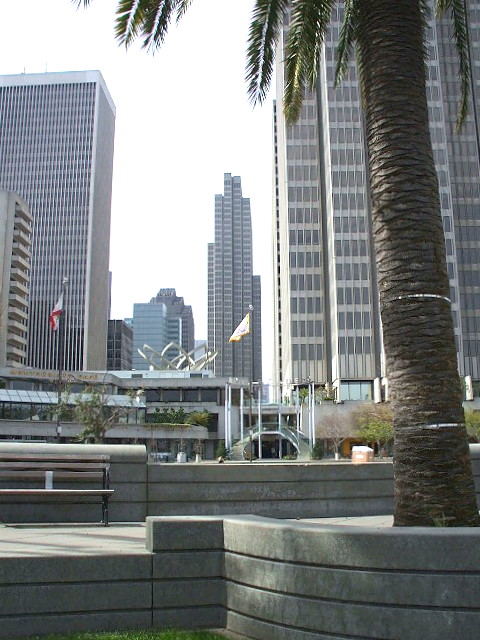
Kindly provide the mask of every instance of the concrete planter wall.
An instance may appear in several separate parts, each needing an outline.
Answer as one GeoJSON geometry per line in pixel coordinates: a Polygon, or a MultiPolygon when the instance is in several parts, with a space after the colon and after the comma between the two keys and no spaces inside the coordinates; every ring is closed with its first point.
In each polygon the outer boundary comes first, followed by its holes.
{"type": "Polygon", "coordinates": [[[313,525],[247,516],[222,518],[148,518],[147,523],[147,546],[155,555],[155,564],[164,569],[154,575],[154,626],[199,627],[208,609],[218,627],[224,617],[226,629],[257,640],[309,640],[351,638],[391,640],[451,640],[455,638],[477,638],[480,621],[478,590],[480,586],[480,565],[477,548],[480,541],[480,529],[395,528],[375,529],[363,527],[313,525]],[[223,581],[220,580],[220,552],[223,556],[223,581]],[[168,560],[174,553],[175,563],[168,568],[168,560]]]}
{"type": "MultiPolygon", "coordinates": [[[[391,462],[376,462],[358,465],[347,462],[290,463],[219,464],[215,462],[184,464],[148,464],[144,445],[98,445],[10,442],[0,444],[0,451],[23,453],[40,449],[47,451],[77,452],[106,453],[111,457],[111,487],[116,490],[111,500],[110,522],[144,522],[146,515],[214,515],[249,514],[278,518],[307,518],[390,514],[393,510],[393,468],[391,462]]],[[[0,522],[98,522],[100,515],[100,505],[32,502],[14,503],[2,499],[0,522]]],[[[471,445],[472,462],[477,493],[480,497],[480,445],[471,445]]],[[[19,486],[4,481],[0,478],[0,486],[19,486]]]]}

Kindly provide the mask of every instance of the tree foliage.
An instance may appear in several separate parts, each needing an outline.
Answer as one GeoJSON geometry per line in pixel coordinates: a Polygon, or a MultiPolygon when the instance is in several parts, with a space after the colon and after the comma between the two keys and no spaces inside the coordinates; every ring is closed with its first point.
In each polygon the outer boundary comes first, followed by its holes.
{"type": "Polygon", "coordinates": [[[355,409],[352,415],[352,422],[358,436],[367,444],[375,442],[379,448],[388,443],[393,439],[393,415],[390,406],[384,403],[379,404],[365,404],[355,409]]]}
{"type": "Polygon", "coordinates": [[[349,415],[340,411],[337,411],[322,415],[316,426],[316,438],[324,438],[331,441],[333,445],[335,453],[338,454],[341,443],[352,435],[352,424],[349,415]]]}
{"type": "Polygon", "coordinates": [[[82,394],[70,394],[68,389],[63,395],[59,410],[62,418],[78,422],[84,427],[77,437],[79,441],[84,442],[92,440],[96,443],[103,442],[106,432],[113,426],[120,422],[135,406],[135,401],[138,396],[139,390],[129,390],[126,394],[129,398],[129,402],[122,406],[108,406],[109,395],[104,385],[100,386],[88,386],[82,394]]]}
{"type": "Polygon", "coordinates": [[[465,415],[466,427],[468,436],[476,442],[480,442],[480,411],[476,411],[471,409],[465,410],[465,415]]]}

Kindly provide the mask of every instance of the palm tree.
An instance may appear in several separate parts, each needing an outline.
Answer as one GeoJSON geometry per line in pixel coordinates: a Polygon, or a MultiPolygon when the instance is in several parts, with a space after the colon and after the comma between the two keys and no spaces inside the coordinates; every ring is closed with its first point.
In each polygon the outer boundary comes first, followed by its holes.
{"type": "MultiPolygon", "coordinates": [[[[398,526],[432,526],[440,520],[451,526],[475,526],[479,524],[458,374],[438,188],[429,130],[426,94],[425,34],[428,9],[426,0],[344,0],[344,22],[338,46],[337,81],[346,70],[351,50],[354,46],[362,91],[371,189],[373,227],[386,364],[395,432],[395,495],[394,524],[398,526]]],[[[290,124],[298,118],[306,90],[315,89],[322,46],[336,0],[256,0],[250,29],[247,54],[247,76],[251,101],[260,103],[266,96],[273,72],[276,49],[283,27],[285,16],[290,11],[290,24],[284,53],[286,82],[283,109],[290,124]]],[[[192,0],[118,0],[116,36],[126,46],[141,38],[144,47],[154,50],[162,44],[172,18],[180,19],[192,0]]],[[[439,12],[451,12],[459,55],[463,94],[458,122],[465,118],[468,101],[469,73],[467,33],[464,0],[439,0],[439,12]]]]}

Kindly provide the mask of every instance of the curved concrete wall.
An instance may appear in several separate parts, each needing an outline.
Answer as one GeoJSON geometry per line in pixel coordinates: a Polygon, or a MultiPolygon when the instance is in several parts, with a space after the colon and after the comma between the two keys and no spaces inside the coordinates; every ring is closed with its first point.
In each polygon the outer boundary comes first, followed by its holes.
{"type": "Polygon", "coordinates": [[[220,518],[147,518],[147,546],[155,555],[155,561],[159,566],[174,552],[176,561],[171,574],[154,577],[154,626],[195,626],[195,612],[189,613],[189,594],[195,594],[195,609],[216,606],[224,607],[227,629],[242,635],[261,640],[308,640],[353,638],[391,640],[450,640],[454,638],[476,639],[480,623],[478,596],[480,577],[478,553],[480,529],[388,528],[379,529],[349,526],[325,526],[295,522],[287,523],[252,516],[220,518]],[[218,576],[218,552],[223,549],[223,588],[216,601],[210,588],[212,575],[218,576]]]}

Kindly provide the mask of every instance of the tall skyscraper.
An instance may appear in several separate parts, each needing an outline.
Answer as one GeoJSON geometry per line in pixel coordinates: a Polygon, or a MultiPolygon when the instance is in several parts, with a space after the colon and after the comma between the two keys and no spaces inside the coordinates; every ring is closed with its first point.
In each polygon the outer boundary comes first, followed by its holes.
{"type": "Polygon", "coordinates": [[[18,366],[26,364],[27,349],[31,250],[32,217],[26,204],[17,194],[4,190],[0,190],[0,366],[18,366]]]}
{"type": "Polygon", "coordinates": [[[250,205],[250,199],[242,197],[241,178],[227,173],[224,177],[224,195],[215,195],[215,241],[208,245],[208,345],[213,350],[218,350],[218,354],[213,364],[215,375],[243,377],[259,382],[262,378],[261,327],[261,301],[260,276],[253,276],[252,257],[252,231],[250,205]],[[239,342],[229,343],[229,339],[235,329],[249,310],[249,306],[253,306],[253,332],[239,342]]]}
{"type": "MultiPolygon", "coordinates": [[[[274,109],[275,135],[275,209],[274,214],[275,298],[275,381],[287,383],[312,381],[340,386],[340,400],[372,398],[375,380],[383,375],[382,341],[376,281],[376,270],[372,238],[366,146],[362,121],[360,92],[355,65],[351,63],[344,81],[334,90],[335,50],[342,17],[341,11],[337,6],[320,62],[319,80],[315,91],[307,95],[298,124],[286,127],[280,105],[274,109]]],[[[480,125],[476,116],[480,103],[480,3],[468,4],[469,39],[473,86],[469,117],[461,133],[456,133],[455,125],[460,89],[457,73],[458,64],[452,41],[449,21],[431,21],[429,25],[428,96],[432,139],[438,174],[460,374],[475,379],[477,395],[480,370],[480,125]]],[[[278,105],[283,93],[283,69],[280,63],[277,69],[278,105]]]]}
{"type": "Polygon", "coordinates": [[[64,307],[65,344],[63,368],[67,370],[97,370],[105,368],[109,295],[109,253],[111,192],[114,136],[115,107],[99,71],[31,74],[0,76],[0,188],[17,191],[27,203],[34,218],[32,249],[28,365],[52,370],[58,367],[56,338],[49,326],[49,314],[60,294],[64,277],[68,278],[64,307]]]}

